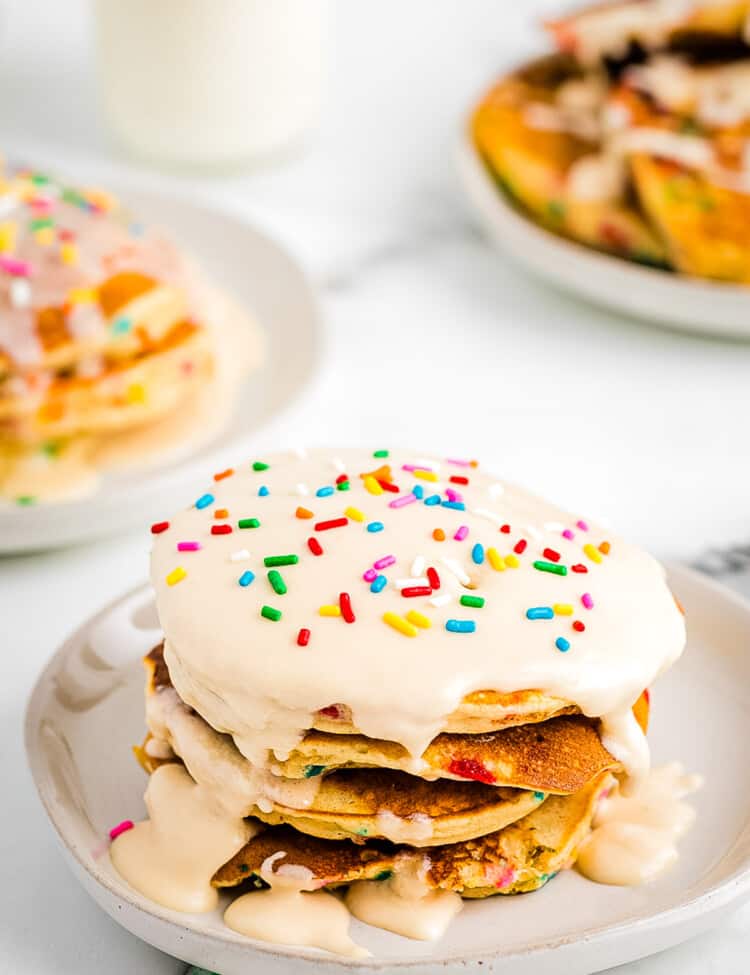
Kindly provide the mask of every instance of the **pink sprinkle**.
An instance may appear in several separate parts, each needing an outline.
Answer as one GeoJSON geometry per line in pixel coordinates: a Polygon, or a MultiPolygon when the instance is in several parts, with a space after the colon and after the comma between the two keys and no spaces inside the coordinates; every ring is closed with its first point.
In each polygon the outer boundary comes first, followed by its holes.
{"type": "Polygon", "coordinates": [[[459,541],[463,541],[467,537],[469,533],[469,528],[465,525],[461,525],[457,530],[454,535],[454,539],[459,541]]]}
{"type": "Polygon", "coordinates": [[[576,524],[579,529],[583,531],[588,531],[589,527],[587,523],[586,522],[582,520],[577,520],[576,524]]]}
{"type": "Polygon", "coordinates": [[[392,565],[396,562],[396,557],[392,555],[388,555],[381,558],[373,563],[373,569],[380,570],[392,565]]]}
{"type": "Polygon", "coordinates": [[[453,465],[463,467],[471,467],[471,461],[462,459],[448,458],[446,462],[453,465]]]}
{"type": "Polygon", "coordinates": [[[402,469],[409,472],[422,471],[433,472],[433,469],[429,467],[422,465],[406,464],[402,465],[402,469]]]}
{"type": "Polygon", "coordinates": [[[563,537],[569,540],[573,540],[575,538],[575,534],[569,529],[565,529],[562,533],[563,537]]]}
{"type": "Polygon", "coordinates": [[[418,498],[412,493],[407,493],[396,498],[389,503],[389,508],[400,508],[415,502],[418,498]]]}
{"type": "Polygon", "coordinates": [[[376,570],[371,568],[363,573],[363,578],[367,583],[374,581],[378,574],[376,570]]]}
{"type": "Polygon", "coordinates": [[[447,488],[445,492],[447,497],[449,501],[454,502],[462,502],[463,498],[461,494],[453,489],[447,488]]]}
{"type": "Polygon", "coordinates": [[[197,551],[201,549],[201,544],[196,541],[184,541],[177,544],[177,550],[181,552],[197,551]]]}
{"type": "Polygon", "coordinates": [[[114,841],[121,834],[128,831],[134,827],[134,823],[130,820],[124,820],[110,830],[109,833],[110,840],[114,841]]]}
{"type": "Polygon", "coordinates": [[[581,601],[584,607],[589,610],[593,609],[594,603],[592,596],[588,593],[584,593],[581,598],[581,601]]]}
{"type": "Polygon", "coordinates": [[[0,255],[0,268],[13,276],[28,277],[32,274],[32,266],[29,262],[23,261],[4,255],[0,255]]]}

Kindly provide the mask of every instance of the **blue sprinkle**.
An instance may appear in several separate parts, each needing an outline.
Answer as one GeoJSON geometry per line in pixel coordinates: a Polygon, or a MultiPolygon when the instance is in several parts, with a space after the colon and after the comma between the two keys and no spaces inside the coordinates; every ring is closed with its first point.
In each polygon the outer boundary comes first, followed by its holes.
{"type": "Polygon", "coordinates": [[[119,317],[114,320],[111,326],[111,331],[113,335],[123,335],[128,333],[132,327],[132,320],[126,317],[119,317]]]}
{"type": "Polygon", "coordinates": [[[445,626],[446,630],[457,633],[473,633],[476,629],[476,623],[472,620],[467,620],[447,619],[445,626]]]}
{"type": "Polygon", "coordinates": [[[451,509],[461,511],[465,511],[466,509],[465,503],[461,502],[443,500],[440,502],[442,506],[451,509]]]}
{"type": "Polygon", "coordinates": [[[378,521],[374,521],[367,524],[367,531],[373,533],[383,531],[384,527],[383,523],[378,521]]]}
{"type": "Polygon", "coordinates": [[[263,497],[268,496],[270,492],[269,491],[268,487],[264,485],[263,485],[259,488],[258,492],[258,496],[263,497]]]}
{"type": "Polygon", "coordinates": [[[325,497],[330,496],[334,494],[334,488],[330,486],[325,486],[317,489],[316,494],[317,497],[325,497]]]}
{"type": "Polygon", "coordinates": [[[555,643],[558,650],[562,652],[567,652],[570,648],[571,645],[569,641],[563,637],[558,637],[555,643]]]}
{"type": "Polygon", "coordinates": [[[526,612],[526,617],[530,620],[536,620],[543,619],[541,620],[552,619],[554,616],[554,610],[550,607],[531,607],[526,612]]]}
{"type": "Polygon", "coordinates": [[[422,485],[414,485],[412,489],[412,493],[417,499],[422,500],[424,496],[424,489],[422,485]]]}
{"type": "Polygon", "coordinates": [[[472,552],[472,558],[475,564],[480,565],[484,562],[485,556],[484,546],[477,542],[473,547],[472,552]]]}
{"type": "Polygon", "coordinates": [[[387,583],[387,579],[385,575],[379,574],[371,584],[370,587],[371,592],[378,593],[382,591],[385,587],[387,583]]]}
{"type": "Polygon", "coordinates": [[[238,581],[240,586],[245,587],[249,586],[253,581],[255,577],[254,572],[247,570],[243,572],[238,581]]]}
{"type": "Polygon", "coordinates": [[[202,509],[213,503],[214,503],[215,499],[213,495],[209,493],[206,493],[199,498],[195,503],[195,507],[198,509],[202,509]]]}
{"type": "Polygon", "coordinates": [[[428,497],[424,499],[424,505],[430,506],[439,505],[441,500],[440,495],[436,494],[428,497]]]}

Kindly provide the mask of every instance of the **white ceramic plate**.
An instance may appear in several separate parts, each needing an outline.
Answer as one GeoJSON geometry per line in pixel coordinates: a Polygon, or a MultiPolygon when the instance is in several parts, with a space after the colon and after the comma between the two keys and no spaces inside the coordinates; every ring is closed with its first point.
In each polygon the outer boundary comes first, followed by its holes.
{"type": "Polygon", "coordinates": [[[691,278],[643,266],[601,253],[551,233],[524,216],[510,202],[488,172],[465,127],[458,148],[458,169],[463,186],[492,240],[511,257],[549,283],[606,307],[661,325],[715,336],[750,339],[750,287],[691,278]]]}
{"type": "MultiPolygon", "coordinates": [[[[506,975],[583,975],[635,959],[683,941],[719,920],[729,907],[750,896],[750,765],[746,759],[750,727],[747,689],[750,684],[750,606],[703,577],[680,567],[671,572],[672,587],[688,612],[690,640],[684,659],[658,683],[653,698],[651,738],[655,763],[678,759],[706,777],[705,789],[696,795],[697,824],[682,843],[679,866],[650,886],[630,889],[597,886],[568,870],[537,893],[468,903],[441,944],[423,944],[352,922],[353,938],[371,950],[375,958],[355,966],[363,970],[427,975],[438,971],[502,972],[506,975]]],[[[109,828],[125,818],[143,819],[144,777],[129,748],[143,737],[143,673],[138,659],[160,638],[150,591],[145,587],[125,597],[86,623],[58,650],[36,684],[26,712],[26,742],[29,762],[38,791],[76,876],[95,899],[115,920],[144,940],[176,956],[224,975],[246,975],[248,971],[336,973],[350,965],[315,950],[266,947],[235,934],[223,925],[220,912],[196,916],[175,913],[143,898],[124,883],[110,865],[104,840],[109,828]]]]}
{"type": "Polygon", "coordinates": [[[181,456],[162,467],[106,474],[97,493],[81,500],[24,507],[0,505],[0,552],[26,551],[55,547],[148,523],[161,515],[164,496],[182,498],[187,504],[191,487],[239,455],[260,426],[292,403],[316,369],[321,339],[315,295],[302,270],[279,245],[248,224],[229,215],[187,201],[128,187],[120,193],[130,209],[146,221],[163,227],[201,261],[213,279],[251,313],[265,334],[266,358],[260,369],[252,372],[243,383],[230,425],[217,437],[188,457],[181,456]]]}

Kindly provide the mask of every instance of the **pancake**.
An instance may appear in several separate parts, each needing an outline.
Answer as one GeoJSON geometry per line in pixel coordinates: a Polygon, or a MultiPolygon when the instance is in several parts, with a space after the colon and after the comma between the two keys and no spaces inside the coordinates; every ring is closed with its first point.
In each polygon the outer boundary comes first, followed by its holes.
{"type": "Polygon", "coordinates": [[[227,888],[249,883],[262,886],[259,876],[261,866],[268,857],[281,851],[286,853],[285,862],[306,867],[321,885],[335,887],[361,879],[385,880],[404,858],[427,858],[429,865],[424,877],[431,887],[455,891],[468,898],[482,898],[496,894],[511,894],[535,890],[574,861],[577,848],[589,831],[598,798],[614,786],[616,779],[605,772],[572,797],[551,797],[527,816],[501,830],[477,839],[433,847],[423,852],[413,852],[407,847],[375,842],[358,847],[348,842],[328,841],[307,836],[286,827],[271,827],[256,836],[214,875],[212,882],[216,887],[227,888]]]}
{"type": "Polygon", "coordinates": [[[592,247],[649,265],[664,266],[666,257],[663,245],[644,219],[636,200],[624,194],[591,194],[587,175],[582,168],[586,160],[600,150],[606,81],[597,75],[584,76],[571,59],[555,55],[538,60],[500,81],[481,101],[472,118],[472,133],[475,144],[496,180],[513,201],[547,229],[592,247]]]}

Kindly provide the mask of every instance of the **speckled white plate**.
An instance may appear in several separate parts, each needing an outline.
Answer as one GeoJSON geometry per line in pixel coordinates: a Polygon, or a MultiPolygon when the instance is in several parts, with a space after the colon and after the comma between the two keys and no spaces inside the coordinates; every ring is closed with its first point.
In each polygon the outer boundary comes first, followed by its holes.
{"type": "Polygon", "coordinates": [[[568,870],[534,894],[469,902],[441,943],[421,944],[353,922],[353,938],[373,952],[374,959],[352,965],[315,950],[271,947],[241,937],[224,927],[220,911],[198,916],[175,913],[145,899],[123,882],[110,865],[105,838],[110,827],[125,818],[142,819],[145,779],[129,748],[143,737],[143,674],[138,658],[160,639],[149,589],[133,592],[88,621],[56,652],[33,691],[26,714],[26,744],[32,775],[65,855],[83,886],[115,920],[144,940],[180,958],[224,975],[313,973],[331,975],[355,968],[379,973],[500,972],[509,975],[584,975],[659,951],[709,927],[750,894],[750,763],[746,760],[750,726],[747,690],[750,685],[750,606],[726,590],[683,568],[674,568],[670,580],[689,620],[689,648],[683,660],[657,684],[653,697],[651,738],[655,763],[677,758],[706,778],[706,787],[694,797],[698,823],[682,843],[679,866],[649,887],[626,889],[598,886],[568,870]]]}
{"type": "Polygon", "coordinates": [[[138,217],[164,228],[198,258],[213,279],[249,311],[265,333],[266,361],[243,381],[231,422],[218,436],[188,455],[177,450],[164,465],[149,465],[147,469],[106,473],[96,494],[79,500],[22,507],[0,503],[0,553],[38,550],[70,544],[139,525],[146,526],[160,515],[164,495],[188,502],[191,487],[247,450],[257,429],[291,404],[315,372],[322,342],[315,294],[303,271],[279,245],[251,225],[228,214],[184,200],[136,188],[113,187],[138,217]]]}
{"type": "Polygon", "coordinates": [[[721,337],[750,340],[750,286],[699,279],[638,265],[567,240],[539,226],[513,206],[495,182],[476,149],[465,125],[458,144],[458,172],[465,190],[492,241],[510,257],[547,282],[603,306],[659,325],[721,337]]]}

